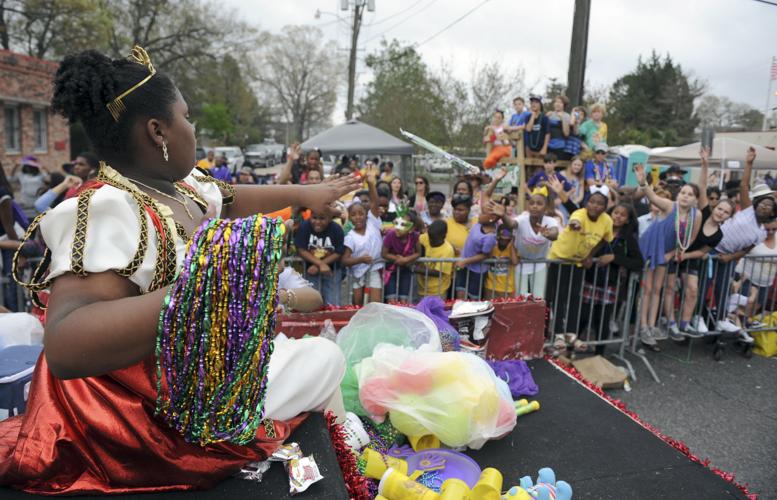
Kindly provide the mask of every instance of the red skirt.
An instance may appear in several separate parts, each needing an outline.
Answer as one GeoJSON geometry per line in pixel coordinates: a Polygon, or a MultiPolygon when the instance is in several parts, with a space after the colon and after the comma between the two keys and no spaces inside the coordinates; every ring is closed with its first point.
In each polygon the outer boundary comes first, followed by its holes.
{"type": "Polygon", "coordinates": [[[35,368],[26,414],[0,422],[0,484],[35,494],[114,494],[206,489],[236,472],[246,463],[266,459],[305,417],[298,417],[289,422],[275,421],[276,438],[267,438],[263,426],[258,430],[256,442],[248,446],[220,443],[203,447],[186,442],[181,435],[154,416],[156,394],[154,357],[150,357],[130,367],[101,376],[69,380],[56,379],[48,369],[45,356],[41,355],[35,368]]]}

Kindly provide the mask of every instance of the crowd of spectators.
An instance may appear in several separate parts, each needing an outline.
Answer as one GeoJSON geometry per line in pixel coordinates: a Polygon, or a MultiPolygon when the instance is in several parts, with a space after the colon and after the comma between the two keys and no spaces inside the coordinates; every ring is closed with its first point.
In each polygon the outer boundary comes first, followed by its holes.
{"type": "MultiPolygon", "coordinates": [[[[508,121],[497,111],[483,138],[492,141],[491,153],[511,144],[506,134],[520,126],[529,135],[536,121],[548,129],[547,144],[537,150],[544,165],[526,173],[526,186],[500,191],[497,187],[508,172],[504,167],[455,179],[449,192],[432,189],[426,176],[414,176],[412,188],[405,186],[391,164],[374,157],[360,163],[356,158],[342,158],[334,172],[342,174],[358,173],[364,180],[363,189],[349,194],[324,215],[295,206],[292,215],[298,270],[322,293],[326,304],[362,304],[368,301],[414,301],[433,294],[445,298],[492,298],[531,294],[545,299],[554,312],[551,330],[582,334],[594,324],[603,325],[605,337],[615,331],[629,276],[639,275],[644,299],[638,323],[641,341],[650,349],[658,349],[658,340],[700,336],[710,327],[723,332],[738,332],[748,341],[745,316],[765,306],[767,288],[777,271],[777,265],[744,266],[743,255],[776,256],[773,219],[777,216],[772,190],[763,184],[748,191],[754,153],[748,154],[740,191],[721,192],[708,184],[708,153],[701,152],[701,185],[685,182],[683,169],[671,168],[656,177],[641,165],[633,167],[639,187],[621,186],[608,159],[603,107],[593,106],[590,119],[582,122],[583,108],[566,114],[564,96],[555,99],[552,113],[542,114],[542,101],[531,97],[534,110],[524,110],[520,98],[515,101],[515,113],[508,121]],[[733,292],[727,287],[734,277],[741,280],[742,305],[732,316],[728,303],[733,292]],[[553,140],[577,136],[581,154],[563,154],[565,146],[553,140]],[[701,302],[717,291],[717,305],[700,318],[701,302]],[[715,255],[715,280],[702,280],[710,255],[715,255]],[[519,192],[527,193],[520,213],[519,192]],[[677,295],[684,298],[679,308],[675,304],[677,295]]],[[[293,146],[281,182],[321,182],[323,171],[320,152],[304,154],[293,146]]]]}
{"type": "MultiPolygon", "coordinates": [[[[700,336],[710,327],[748,337],[742,327],[753,326],[748,318],[765,307],[777,264],[745,261],[744,256],[777,257],[775,238],[777,212],[772,188],[760,182],[750,189],[754,151],[748,154],[739,184],[727,183],[725,191],[708,185],[708,153],[702,150],[700,184],[686,183],[683,169],[671,168],[657,176],[638,165],[633,168],[639,187],[621,186],[608,160],[603,107],[579,108],[566,112],[568,101],[563,95],[553,100],[553,110],[544,114],[542,100],[532,95],[528,111],[519,97],[509,120],[498,110],[483,136],[490,149],[483,167],[495,166],[502,154],[512,154],[511,134],[522,131],[527,156],[541,159],[542,165],[526,172],[525,186],[504,185],[508,169],[497,168],[454,179],[449,190],[434,189],[426,176],[416,175],[407,187],[390,161],[343,156],[327,175],[319,150],[302,151],[296,143],[287,150],[287,161],[276,177],[276,183],[317,184],[337,176],[356,174],[363,178],[362,188],[346,195],[322,213],[298,205],[276,214],[286,218],[293,235],[290,240],[291,263],[330,305],[361,304],[370,301],[412,302],[427,296],[478,299],[532,294],[545,299],[553,311],[550,331],[583,333],[593,324],[604,325],[605,335],[614,333],[629,276],[639,274],[643,300],[638,323],[641,342],[657,350],[657,340],[700,336]],[[714,273],[708,271],[709,255],[717,255],[714,273]],[[684,298],[677,308],[677,295],[684,298]]],[[[0,245],[5,276],[10,272],[10,258],[31,218],[63,200],[77,195],[96,173],[100,162],[86,151],[59,172],[50,172],[33,157],[25,157],[8,178],[0,171],[0,245]]],[[[238,184],[258,183],[253,170],[247,167],[231,174],[225,158],[215,158],[212,152],[197,165],[223,181],[238,184]]],[[[3,297],[13,310],[15,299],[7,288],[3,297]]]]}

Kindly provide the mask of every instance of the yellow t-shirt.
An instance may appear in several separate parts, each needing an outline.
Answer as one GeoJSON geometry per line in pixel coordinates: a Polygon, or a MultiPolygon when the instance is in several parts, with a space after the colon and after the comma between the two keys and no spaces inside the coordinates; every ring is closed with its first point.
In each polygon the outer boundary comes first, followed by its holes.
{"type": "MultiPolygon", "coordinates": [[[[495,292],[494,296],[515,295],[515,276],[514,267],[509,261],[491,265],[486,277],[485,289],[495,292]]],[[[505,258],[509,259],[511,251],[511,245],[509,245],[502,251],[497,244],[493,248],[490,257],[496,259],[501,258],[505,258]]],[[[490,299],[490,294],[486,296],[490,299]]]]}
{"type": "Polygon", "coordinates": [[[208,170],[212,169],[215,165],[215,162],[211,162],[206,158],[202,158],[197,162],[196,166],[200,168],[208,169],[208,170]]]}
{"type": "Polygon", "coordinates": [[[604,212],[594,221],[590,221],[585,208],[581,208],[572,213],[569,220],[578,220],[582,228],[578,231],[573,231],[568,225],[559,235],[557,240],[552,244],[548,255],[548,259],[558,259],[580,261],[587,257],[595,246],[602,240],[610,242],[614,239],[612,218],[604,212]]]}
{"type": "MultiPolygon", "coordinates": [[[[430,271],[437,271],[441,273],[441,276],[427,276],[424,274],[416,274],[419,294],[421,296],[436,295],[444,297],[450,287],[453,270],[453,262],[438,262],[426,264],[430,271]]],[[[437,247],[431,246],[428,234],[425,233],[419,236],[419,243],[424,249],[424,257],[439,259],[445,258],[450,259],[455,257],[453,246],[447,241],[437,247]]]]}
{"type": "Polygon", "coordinates": [[[447,229],[447,235],[446,240],[453,246],[456,256],[459,256],[465,245],[469,233],[469,229],[468,225],[461,224],[455,221],[452,216],[446,219],[447,229]]]}

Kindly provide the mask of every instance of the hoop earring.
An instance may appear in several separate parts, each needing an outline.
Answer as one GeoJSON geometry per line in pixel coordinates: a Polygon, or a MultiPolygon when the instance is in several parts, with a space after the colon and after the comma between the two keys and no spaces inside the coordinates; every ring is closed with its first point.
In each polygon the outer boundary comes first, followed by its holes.
{"type": "Polygon", "coordinates": [[[166,162],[169,161],[169,158],[167,146],[165,141],[163,139],[162,148],[163,157],[166,162]]]}

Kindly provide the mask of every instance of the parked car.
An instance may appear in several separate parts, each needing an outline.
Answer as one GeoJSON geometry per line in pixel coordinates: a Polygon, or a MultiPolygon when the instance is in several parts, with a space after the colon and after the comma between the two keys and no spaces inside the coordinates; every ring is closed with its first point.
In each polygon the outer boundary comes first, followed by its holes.
{"type": "Polygon", "coordinates": [[[251,144],[246,147],[245,152],[245,165],[253,168],[262,167],[267,167],[269,159],[268,156],[268,151],[264,144],[251,144]]]}
{"type": "Polygon", "coordinates": [[[235,175],[245,162],[245,158],[240,147],[234,146],[224,146],[222,147],[215,147],[215,153],[216,157],[222,156],[226,156],[229,167],[232,174],[235,175]]]}

